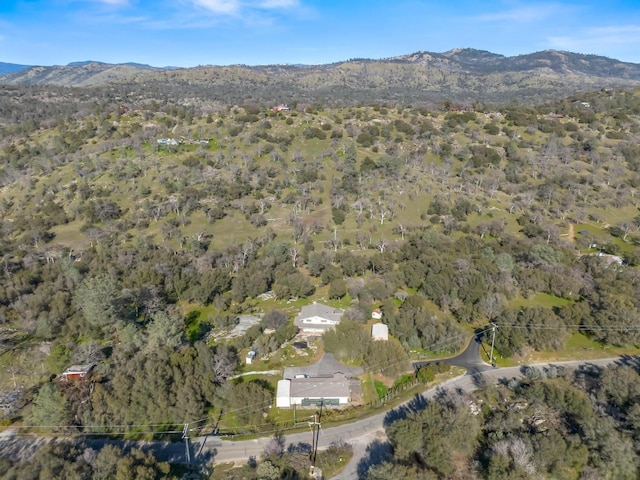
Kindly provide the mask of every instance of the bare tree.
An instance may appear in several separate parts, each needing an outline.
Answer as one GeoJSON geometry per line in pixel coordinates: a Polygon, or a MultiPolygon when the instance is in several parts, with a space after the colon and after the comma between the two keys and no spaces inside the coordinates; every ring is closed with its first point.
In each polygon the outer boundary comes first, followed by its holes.
{"type": "MultiPolygon", "coordinates": [[[[386,219],[393,216],[393,211],[390,204],[381,199],[379,199],[376,203],[375,213],[380,222],[380,225],[383,225],[386,219]]],[[[373,215],[373,208],[372,213],[373,215]]]]}
{"type": "Polygon", "coordinates": [[[295,247],[291,247],[289,250],[289,256],[291,257],[292,263],[294,268],[297,268],[297,262],[299,258],[300,254],[299,250],[295,247]]]}
{"type": "Polygon", "coordinates": [[[328,241],[327,242],[334,251],[337,251],[341,244],[341,242],[337,234],[337,227],[334,226],[334,230],[332,238],[328,241]]]}
{"type": "Polygon", "coordinates": [[[235,356],[231,350],[219,348],[219,351],[214,354],[213,361],[213,373],[214,383],[221,384],[234,373],[237,362],[235,356]]]}
{"type": "Polygon", "coordinates": [[[399,222],[398,222],[397,226],[393,229],[394,233],[399,233],[401,236],[401,240],[404,240],[404,237],[407,231],[407,229],[405,225],[399,222]]]}

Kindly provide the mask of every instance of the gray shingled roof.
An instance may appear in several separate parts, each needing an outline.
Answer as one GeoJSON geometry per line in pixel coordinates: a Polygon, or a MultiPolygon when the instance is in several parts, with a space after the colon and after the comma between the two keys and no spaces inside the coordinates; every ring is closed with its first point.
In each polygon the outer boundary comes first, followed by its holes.
{"type": "Polygon", "coordinates": [[[338,308],[331,307],[320,303],[313,303],[313,304],[302,307],[300,313],[295,317],[294,323],[297,324],[303,320],[315,316],[338,322],[340,321],[344,311],[338,308]]]}
{"type": "Polygon", "coordinates": [[[291,397],[300,398],[327,398],[350,397],[350,388],[349,379],[342,377],[330,378],[319,377],[313,378],[300,378],[291,380],[291,397]]]}

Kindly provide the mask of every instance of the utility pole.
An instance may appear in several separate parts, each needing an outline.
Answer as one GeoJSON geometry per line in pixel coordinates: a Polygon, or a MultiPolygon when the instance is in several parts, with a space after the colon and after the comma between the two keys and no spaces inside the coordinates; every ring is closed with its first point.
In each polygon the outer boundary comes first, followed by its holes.
{"type": "Polygon", "coordinates": [[[496,366],[494,364],[494,357],[493,355],[494,351],[494,347],[496,334],[497,326],[495,323],[491,322],[493,335],[492,334],[492,339],[490,357],[490,362],[492,366],[496,366]]]}
{"type": "Polygon", "coordinates": [[[186,423],[185,422],[183,430],[182,437],[185,441],[186,455],[187,464],[190,464],[191,462],[190,454],[189,441],[188,435],[189,425],[190,424],[186,423]]]}
{"type": "Polygon", "coordinates": [[[315,469],[315,465],[318,446],[318,441],[320,425],[317,414],[314,414],[313,419],[314,417],[314,422],[308,422],[312,430],[312,445],[310,458],[312,465],[311,467],[312,471],[315,469]],[[315,429],[317,425],[318,429],[315,429]]]}

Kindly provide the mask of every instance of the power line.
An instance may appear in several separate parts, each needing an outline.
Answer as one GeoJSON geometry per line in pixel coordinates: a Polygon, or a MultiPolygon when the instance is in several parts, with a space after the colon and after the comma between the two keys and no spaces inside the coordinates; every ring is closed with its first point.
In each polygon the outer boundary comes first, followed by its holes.
{"type": "Polygon", "coordinates": [[[508,327],[518,329],[552,330],[558,330],[563,327],[571,329],[598,331],[640,331],[640,325],[636,326],[615,326],[611,325],[607,326],[590,325],[580,324],[559,324],[554,326],[542,324],[516,324],[498,323],[497,327],[508,327]]]}
{"type": "MultiPolygon", "coordinates": [[[[70,432],[62,433],[66,436],[109,435],[124,435],[137,434],[141,435],[176,434],[182,433],[184,436],[184,428],[180,430],[163,430],[135,431],[136,427],[144,428],[163,427],[169,425],[177,425],[182,422],[168,422],[162,423],[150,424],[91,425],[22,425],[17,428],[24,429],[52,429],[71,430],[75,429],[92,430],[97,430],[93,432],[87,431],[74,433],[70,432]]],[[[469,333],[465,332],[451,337],[445,338],[426,346],[424,350],[438,350],[458,344],[462,340],[468,338],[469,333]]],[[[254,403],[236,409],[226,410],[221,414],[221,418],[242,412],[249,409],[258,408],[263,405],[254,403]]],[[[398,366],[405,364],[404,360],[391,363],[381,362],[367,365],[367,371],[374,371],[383,367],[398,366]]],[[[187,425],[199,425],[208,421],[209,417],[205,417],[198,420],[190,421],[187,425]]],[[[474,333],[474,337],[492,329],[490,327],[474,333]]],[[[297,428],[296,425],[288,428],[282,427],[271,432],[293,429],[297,428]]],[[[273,425],[285,424],[289,422],[286,421],[273,423],[273,425]]],[[[187,428],[190,432],[197,429],[197,426],[187,428]]],[[[271,431],[263,431],[260,433],[268,433],[271,431]]]]}
{"type": "MultiPolygon", "coordinates": [[[[453,337],[446,338],[427,346],[425,350],[435,350],[454,345],[460,342],[460,340],[467,339],[469,335],[466,331],[453,337]]],[[[367,370],[374,371],[383,367],[396,366],[402,366],[405,362],[405,360],[391,363],[380,362],[373,364],[367,365],[367,370]]],[[[256,408],[260,405],[257,404],[249,405],[234,409],[224,411],[222,417],[227,418],[233,414],[242,412],[249,409],[256,408]]],[[[474,333],[473,336],[474,337],[492,329],[489,327],[485,329],[474,333]]],[[[306,392],[303,389],[301,393],[306,392]]],[[[312,391],[311,388],[307,391],[312,391]]]]}

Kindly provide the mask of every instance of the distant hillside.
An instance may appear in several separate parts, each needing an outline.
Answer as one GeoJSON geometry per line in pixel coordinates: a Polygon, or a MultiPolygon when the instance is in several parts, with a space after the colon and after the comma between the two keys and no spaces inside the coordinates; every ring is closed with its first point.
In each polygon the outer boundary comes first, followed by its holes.
{"type": "Polygon", "coordinates": [[[135,90],[140,85],[180,98],[214,99],[225,102],[262,101],[276,101],[283,96],[305,102],[340,103],[369,102],[435,102],[445,100],[467,103],[479,101],[504,103],[516,98],[520,101],[530,103],[550,100],[577,93],[605,88],[635,88],[640,86],[640,65],[593,55],[585,55],[551,50],[512,57],[471,49],[457,49],[442,53],[420,52],[381,60],[357,59],[332,64],[304,66],[280,65],[254,66],[211,66],[177,69],[153,67],[131,63],[114,65],[98,62],[79,62],[65,66],[34,67],[0,76],[0,83],[19,85],[52,85],[78,87],[98,87],[119,84],[135,90]]]}
{"type": "Polygon", "coordinates": [[[560,74],[580,74],[590,77],[615,78],[635,80],[640,80],[640,65],[616,60],[605,57],[593,55],[586,55],[553,50],[548,50],[519,56],[507,57],[482,50],[468,49],[455,49],[441,54],[422,52],[390,58],[389,60],[401,63],[408,63],[430,65],[447,70],[486,75],[511,72],[536,71],[550,71],[560,74]]]}
{"type": "Polygon", "coordinates": [[[152,67],[136,66],[121,64],[116,65],[99,62],[79,62],[63,66],[36,66],[6,75],[0,76],[0,82],[8,84],[21,85],[52,85],[76,87],[81,86],[103,86],[132,78],[148,71],[159,70],[152,67]]]}
{"type": "Polygon", "coordinates": [[[15,64],[9,63],[0,62],[0,75],[2,75],[10,73],[18,72],[25,69],[30,68],[30,66],[26,65],[15,64]]]}

